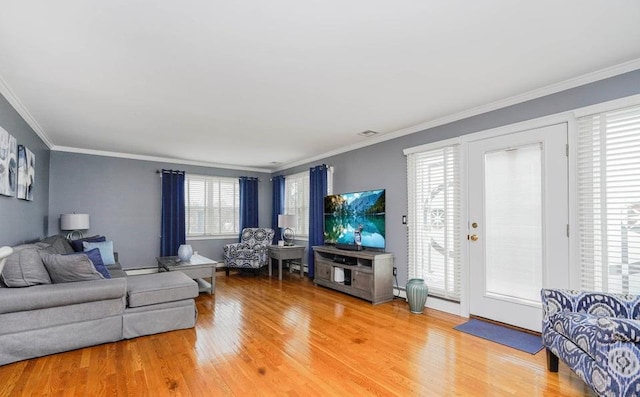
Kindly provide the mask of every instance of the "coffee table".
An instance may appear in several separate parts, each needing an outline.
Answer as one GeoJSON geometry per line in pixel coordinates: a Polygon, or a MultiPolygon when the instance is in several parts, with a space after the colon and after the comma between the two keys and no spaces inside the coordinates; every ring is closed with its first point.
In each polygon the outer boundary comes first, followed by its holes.
{"type": "Polygon", "coordinates": [[[212,295],[215,291],[216,268],[217,262],[213,260],[200,255],[193,255],[189,261],[182,261],[176,256],[157,257],[158,267],[158,272],[167,271],[180,271],[193,279],[198,283],[200,292],[208,292],[212,295]],[[211,278],[211,283],[205,281],[203,278],[211,278]]]}

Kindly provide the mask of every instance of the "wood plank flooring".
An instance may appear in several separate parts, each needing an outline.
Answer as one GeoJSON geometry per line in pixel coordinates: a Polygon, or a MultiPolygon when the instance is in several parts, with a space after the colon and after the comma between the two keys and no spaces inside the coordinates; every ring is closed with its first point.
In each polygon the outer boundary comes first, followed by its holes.
{"type": "Polygon", "coordinates": [[[317,287],[309,280],[286,274],[282,281],[263,275],[246,275],[233,273],[228,277],[219,272],[215,296],[201,294],[197,301],[199,315],[195,329],[177,331],[97,346],[11,364],[0,367],[0,396],[328,396],[592,396],[586,385],[561,362],[559,373],[547,373],[544,351],[531,355],[453,330],[467,319],[427,309],[424,315],[411,315],[406,301],[398,299],[378,306],[322,287],[317,287]]]}

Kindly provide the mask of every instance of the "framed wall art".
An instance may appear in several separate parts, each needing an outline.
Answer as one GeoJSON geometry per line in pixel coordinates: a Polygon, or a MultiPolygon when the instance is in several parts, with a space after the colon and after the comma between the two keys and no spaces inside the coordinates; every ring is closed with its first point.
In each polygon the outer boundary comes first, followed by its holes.
{"type": "Polygon", "coordinates": [[[35,179],[35,157],[33,153],[23,145],[18,145],[18,161],[17,184],[17,198],[29,201],[33,201],[33,191],[35,179]]]}
{"type": "Polygon", "coordinates": [[[16,192],[17,157],[17,146],[16,139],[0,126],[0,195],[9,196],[15,196],[16,192]]]}

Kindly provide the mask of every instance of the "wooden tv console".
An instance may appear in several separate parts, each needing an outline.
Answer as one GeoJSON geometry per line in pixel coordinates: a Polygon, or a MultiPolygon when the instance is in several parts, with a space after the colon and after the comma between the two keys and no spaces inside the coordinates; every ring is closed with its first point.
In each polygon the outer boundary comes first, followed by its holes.
{"type": "Polygon", "coordinates": [[[364,250],[358,251],[341,250],[331,246],[314,246],[315,272],[314,284],[326,287],[367,300],[374,304],[384,303],[393,300],[393,255],[390,253],[364,250]],[[345,281],[336,280],[336,267],[339,274],[345,272],[345,281]]]}

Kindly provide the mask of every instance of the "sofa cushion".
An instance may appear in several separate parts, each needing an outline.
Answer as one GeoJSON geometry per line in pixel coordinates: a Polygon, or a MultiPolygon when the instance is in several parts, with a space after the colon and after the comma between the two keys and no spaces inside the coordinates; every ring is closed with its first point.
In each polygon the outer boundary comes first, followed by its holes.
{"type": "Polygon", "coordinates": [[[33,310],[110,299],[124,298],[126,294],[127,279],[121,278],[120,279],[100,280],[70,283],[39,285],[27,288],[4,288],[0,289],[0,314],[26,310],[33,310]]]}
{"type": "Polygon", "coordinates": [[[564,312],[554,315],[550,320],[552,329],[571,341],[595,360],[597,342],[596,338],[597,334],[597,323],[598,317],[587,313],[564,312]]]}
{"type": "Polygon", "coordinates": [[[98,272],[89,258],[84,254],[67,255],[53,254],[46,254],[42,254],[42,259],[53,283],[60,283],[86,281],[104,279],[104,276],[98,272]]]}
{"type": "Polygon", "coordinates": [[[50,236],[40,242],[48,244],[54,248],[56,254],[67,254],[75,252],[66,238],[62,236],[58,235],[50,236]]]}
{"type": "Polygon", "coordinates": [[[52,252],[52,249],[46,248],[41,248],[41,246],[34,244],[27,244],[13,247],[13,252],[7,259],[2,274],[3,283],[8,287],[26,287],[41,284],[50,284],[51,280],[40,256],[40,251],[52,252]]]}
{"type": "Polygon", "coordinates": [[[178,271],[173,272],[168,272],[129,276],[127,278],[128,307],[137,307],[194,298],[198,296],[198,287],[197,283],[183,273],[178,271]]]}
{"type": "Polygon", "coordinates": [[[104,241],[102,242],[83,242],[84,251],[91,250],[97,248],[100,250],[100,254],[102,258],[103,263],[106,265],[112,265],[116,263],[113,250],[113,241],[104,241]]]}
{"type": "Polygon", "coordinates": [[[102,242],[106,241],[106,236],[95,235],[94,236],[86,237],[79,239],[70,241],[70,244],[74,252],[83,252],[84,248],[83,247],[83,242],[102,242]]]}

